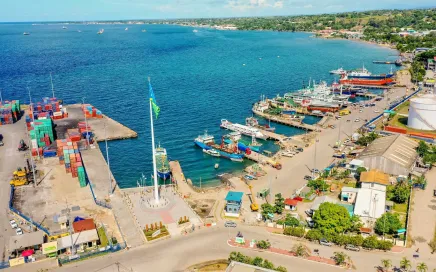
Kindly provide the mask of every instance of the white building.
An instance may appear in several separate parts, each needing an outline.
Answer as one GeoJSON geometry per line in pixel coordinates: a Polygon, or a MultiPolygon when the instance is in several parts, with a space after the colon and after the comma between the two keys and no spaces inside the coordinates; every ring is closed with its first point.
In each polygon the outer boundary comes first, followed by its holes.
{"type": "Polygon", "coordinates": [[[423,130],[436,130],[436,95],[432,94],[426,94],[419,97],[412,98],[410,101],[409,113],[408,122],[408,126],[414,129],[423,130]]]}
{"type": "Polygon", "coordinates": [[[378,217],[379,219],[386,210],[386,187],[390,184],[388,175],[384,173],[374,170],[366,172],[362,172],[360,179],[361,187],[358,191],[354,209],[354,214],[359,216],[364,224],[368,226],[372,227],[378,217]]]}
{"type": "Polygon", "coordinates": [[[349,169],[353,174],[357,172],[355,171],[360,167],[364,167],[364,161],[358,159],[354,159],[347,165],[347,169],[349,169]]]}

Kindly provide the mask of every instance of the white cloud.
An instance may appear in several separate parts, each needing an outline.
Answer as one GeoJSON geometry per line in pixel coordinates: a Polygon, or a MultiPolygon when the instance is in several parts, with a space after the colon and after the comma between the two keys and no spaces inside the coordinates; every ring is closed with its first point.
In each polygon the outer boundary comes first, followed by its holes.
{"type": "Polygon", "coordinates": [[[304,5],[303,8],[313,8],[313,5],[311,4],[307,4],[309,5],[304,5]]]}
{"type": "Polygon", "coordinates": [[[283,8],[283,0],[229,0],[226,6],[224,7],[231,9],[239,11],[244,11],[253,9],[268,8],[283,8]]]}

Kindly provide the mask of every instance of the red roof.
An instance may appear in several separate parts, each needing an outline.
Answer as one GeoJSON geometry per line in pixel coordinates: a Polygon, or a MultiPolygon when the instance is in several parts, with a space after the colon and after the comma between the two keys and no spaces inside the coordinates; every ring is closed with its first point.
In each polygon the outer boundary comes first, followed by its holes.
{"type": "Polygon", "coordinates": [[[95,229],[95,224],[93,220],[94,219],[86,219],[84,220],[78,221],[73,223],[73,228],[75,233],[77,233],[83,231],[95,229]]]}
{"type": "Polygon", "coordinates": [[[297,206],[298,202],[298,200],[287,198],[284,202],[285,205],[292,206],[297,206]]]}

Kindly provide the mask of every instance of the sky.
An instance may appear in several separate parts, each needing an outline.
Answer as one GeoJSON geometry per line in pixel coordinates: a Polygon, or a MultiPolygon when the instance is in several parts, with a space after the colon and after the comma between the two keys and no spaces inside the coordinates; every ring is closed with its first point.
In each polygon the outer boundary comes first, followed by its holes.
{"type": "Polygon", "coordinates": [[[348,11],[356,11],[380,9],[403,9],[429,7],[435,7],[434,0],[326,0],[0,0],[0,22],[22,22],[45,21],[80,21],[105,20],[152,19],[181,18],[194,18],[264,16],[332,13],[348,11]]]}

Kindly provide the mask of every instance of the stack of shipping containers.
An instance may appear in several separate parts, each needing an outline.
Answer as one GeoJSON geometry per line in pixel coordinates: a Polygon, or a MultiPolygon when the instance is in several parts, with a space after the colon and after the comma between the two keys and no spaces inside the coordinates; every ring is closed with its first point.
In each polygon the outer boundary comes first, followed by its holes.
{"type": "Polygon", "coordinates": [[[21,108],[19,100],[14,100],[12,101],[4,101],[4,103],[0,103],[0,125],[12,124],[16,122],[20,116],[21,112],[21,108]]]}
{"type": "Polygon", "coordinates": [[[87,104],[83,104],[85,105],[82,105],[82,110],[86,117],[89,118],[103,118],[102,112],[96,108],[91,105],[87,104]]]}
{"type": "Polygon", "coordinates": [[[85,187],[87,184],[86,176],[77,142],[69,139],[56,140],[57,146],[57,154],[59,157],[59,162],[64,165],[67,173],[71,173],[73,178],[78,177],[79,179],[79,183],[81,187],[85,187]]]}

